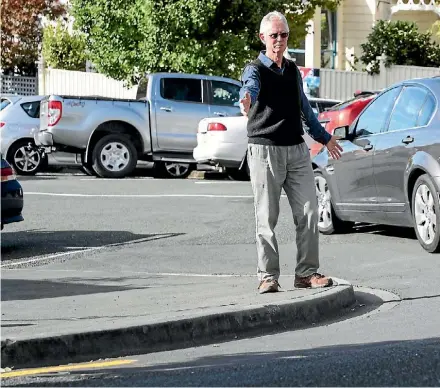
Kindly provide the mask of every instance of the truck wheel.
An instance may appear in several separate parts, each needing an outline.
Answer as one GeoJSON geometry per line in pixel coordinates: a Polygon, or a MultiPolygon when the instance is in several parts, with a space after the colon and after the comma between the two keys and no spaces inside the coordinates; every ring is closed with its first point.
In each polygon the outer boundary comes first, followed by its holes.
{"type": "Polygon", "coordinates": [[[39,151],[31,140],[25,140],[25,139],[12,145],[9,150],[7,156],[7,161],[11,164],[15,171],[19,175],[30,176],[34,175],[38,172],[47,167],[48,164],[46,155],[43,157],[41,152],[39,151]],[[31,143],[31,146],[28,144],[31,143]]]}
{"type": "Polygon", "coordinates": [[[82,173],[83,171],[86,175],[91,176],[98,176],[98,174],[94,171],[91,161],[85,162],[85,156],[84,152],[81,156],[81,161],[82,165],[80,169],[81,169],[82,173]]]}
{"type": "Polygon", "coordinates": [[[195,168],[195,165],[189,163],[167,162],[155,162],[155,168],[156,176],[165,178],[182,179],[187,178],[195,168]]]}
{"type": "Polygon", "coordinates": [[[130,174],[135,169],[137,162],[137,153],[136,149],[128,136],[121,134],[111,134],[105,136],[98,141],[95,146],[92,153],[93,169],[99,177],[108,178],[122,178],[130,174]]]}

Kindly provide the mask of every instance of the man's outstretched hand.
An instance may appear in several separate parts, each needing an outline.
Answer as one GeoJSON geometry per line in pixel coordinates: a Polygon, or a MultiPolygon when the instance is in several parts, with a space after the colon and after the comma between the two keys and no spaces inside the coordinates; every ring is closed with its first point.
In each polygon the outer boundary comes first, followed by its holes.
{"type": "Polygon", "coordinates": [[[337,140],[339,140],[342,138],[337,136],[332,136],[330,140],[326,145],[331,157],[334,159],[339,159],[343,150],[343,148],[337,142],[337,140]]]}
{"type": "Polygon", "coordinates": [[[251,102],[251,97],[249,93],[250,92],[246,92],[244,96],[244,98],[240,99],[240,107],[241,113],[245,116],[247,116],[250,108],[251,102]]]}

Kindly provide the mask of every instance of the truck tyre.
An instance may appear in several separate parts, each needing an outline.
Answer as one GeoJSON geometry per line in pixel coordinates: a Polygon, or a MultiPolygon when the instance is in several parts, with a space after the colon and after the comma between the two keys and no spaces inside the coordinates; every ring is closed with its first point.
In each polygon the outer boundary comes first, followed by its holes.
{"type": "Polygon", "coordinates": [[[101,138],[96,144],[93,149],[92,156],[92,167],[99,177],[106,178],[122,178],[128,176],[135,168],[137,164],[137,152],[135,147],[129,137],[123,134],[110,134],[101,138]]]}
{"type": "Polygon", "coordinates": [[[47,156],[42,154],[37,148],[32,140],[24,139],[22,141],[18,141],[9,148],[6,159],[12,165],[17,175],[31,176],[42,170],[46,169],[48,165],[47,156]]]}
{"type": "Polygon", "coordinates": [[[155,171],[155,176],[159,178],[183,179],[188,177],[191,173],[196,167],[196,165],[191,163],[169,162],[156,162],[154,167],[155,171]]]}
{"type": "Polygon", "coordinates": [[[94,170],[91,161],[85,162],[85,155],[84,152],[81,156],[81,161],[82,165],[80,169],[83,172],[87,175],[89,176],[93,176],[97,177],[99,175],[94,170]]]}

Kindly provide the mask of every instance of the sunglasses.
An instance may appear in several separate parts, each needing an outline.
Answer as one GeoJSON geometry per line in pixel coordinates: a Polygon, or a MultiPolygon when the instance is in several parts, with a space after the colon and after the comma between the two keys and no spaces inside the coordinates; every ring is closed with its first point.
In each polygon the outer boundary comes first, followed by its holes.
{"type": "Polygon", "coordinates": [[[284,32],[280,33],[275,33],[269,34],[269,37],[275,40],[276,39],[277,39],[279,35],[282,39],[286,39],[289,35],[289,33],[287,32],[284,32]]]}

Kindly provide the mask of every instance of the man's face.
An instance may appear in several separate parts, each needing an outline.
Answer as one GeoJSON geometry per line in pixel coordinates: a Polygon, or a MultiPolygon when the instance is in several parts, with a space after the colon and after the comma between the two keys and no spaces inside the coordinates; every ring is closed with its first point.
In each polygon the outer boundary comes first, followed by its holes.
{"type": "Polygon", "coordinates": [[[264,34],[260,32],[260,38],[265,45],[267,52],[278,53],[284,53],[287,47],[288,35],[288,30],[285,25],[281,20],[273,20],[270,26],[264,34]]]}

